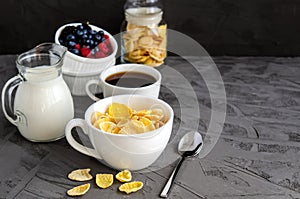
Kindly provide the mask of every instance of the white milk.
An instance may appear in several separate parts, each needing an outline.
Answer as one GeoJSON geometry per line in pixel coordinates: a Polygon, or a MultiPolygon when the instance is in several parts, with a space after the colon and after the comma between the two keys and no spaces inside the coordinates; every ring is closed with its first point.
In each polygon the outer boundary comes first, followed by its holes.
{"type": "MultiPolygon", "coordinates": [[[[41,79],[35,79],[34,76],[27,77],[29,81],[25,81],[20,84],[17,90],[14,103],[14,112],[21,117],[17,125],[20,132],[26,139],[33,141],[50,141],[58,139],[64,136],[64,130],[66,123],[74,117],[73,101],[69,90],[61,75],[59,77],[46,81],[38,81],[41,79]]],[[[35,76],[39,78],[41,76],[35,76]]]]}

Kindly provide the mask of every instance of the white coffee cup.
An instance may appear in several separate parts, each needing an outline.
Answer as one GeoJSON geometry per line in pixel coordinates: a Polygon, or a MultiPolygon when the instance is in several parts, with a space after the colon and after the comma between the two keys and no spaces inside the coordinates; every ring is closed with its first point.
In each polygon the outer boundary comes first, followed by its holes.
{"type": "Polygon", "coordinates": [[[106,69],[101,73],[98,79],[89,80],[86,84],[85,90],[88,96],[95,101],[98,101],[99,99],[90,89],[90,85],[95,85],[99,86],[102,90],[104,98],[115,95],[130,94],[135,94],[148,96],[158,98],[160,89],[161,80],[161,76],[160,72],[156,69],[151,67],[140,64],[120,64],[106,69]],[[155,79],[154,83],[146,86],[133,88],[123,87],[121,83],[117,85],[113,85],[106,82],[107,78],[115,74],[122,73],[127,73],[131,72],[142,73],[150,76],[155,79]]]}
{"type": "Polygon", "coordinates": [[[82,153],[98,159],[102,162],[104,159],[104,164],[116,169],[123,170],[121,169],[138,170],[143,169],[149,166],[156,161],[167,145],[172,131],[174,113],[171,107],[165,102],[156,98],[138,95],[119,95],[115,96],[109,97],[100,100],[91,105],[85,112],[85,119],[72,119],[66,126],[65,132],[67,140],[73,148],[82,153]],[[104,113],[108,107],[113,102],[125,104],[135,110],[153,109],[158,108],[162,109],[164,116],[167,121],[163,126],[155,130],[139,134],[133,134],[129,135],[121,134],[114,134],[105,132],[95,127],[91,123],[91,116],[94,111],[99,111],[104,113]],[[79,127],[83,129],[84,134],[88,135],[90,141],[94,149],[85,146],[77,142],[73,137],[71,131],[75,127],[79,127]]]}

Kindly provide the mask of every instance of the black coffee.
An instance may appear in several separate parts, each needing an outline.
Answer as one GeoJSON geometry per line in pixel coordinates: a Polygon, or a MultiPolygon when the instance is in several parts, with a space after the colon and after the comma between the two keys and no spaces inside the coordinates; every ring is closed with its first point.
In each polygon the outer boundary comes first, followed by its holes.
{"type": "Polygon", "coordinates": [[[121,87],[132,88],[144,87],[152,84],[156,82],[156,79],[152,76],[144,73],[138,72],[121,72],[110,75],[104,80],[109,84],[121,87]]]}

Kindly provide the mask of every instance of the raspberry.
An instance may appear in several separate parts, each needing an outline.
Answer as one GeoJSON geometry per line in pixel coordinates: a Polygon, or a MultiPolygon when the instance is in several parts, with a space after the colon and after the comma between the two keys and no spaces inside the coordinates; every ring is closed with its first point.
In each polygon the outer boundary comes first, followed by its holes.
{"type": "Polygon", "coordinates": [[[90,53],[90,49],[86,47],[84,47],[80,49],[81,54],[83,57],[87,57],[90,53]]]}
{"type": "Polygon", "coordinates": [[[105,34],[102,36],[106,39],[104,40],[108,40],[109,38],[109,36],[105,34]]]}
{"type": "Polygon", "coordinates": [[[80,44],[75,44],[74,48],[80,50],[80,44]]]}
{"type": "Polygon", "coordinates": [[[97,51],[99,52],[96,52],[95,57],[98,58],[102,58],[106,57],[105,53],[101,51],[97,51]]]}
{"type": "Polygon", "coordinates": [[[109,40],[105,40],[106,45],[110,52],[112,52],[112,46],[109,40]]]}
{"type": "Polygon", "coordinates": [[[109,52],[109,48],[108,50],[107,46],[105,42],[103,42],[99,44],[98,47],[104,54],[107,54],[109,52]]]}

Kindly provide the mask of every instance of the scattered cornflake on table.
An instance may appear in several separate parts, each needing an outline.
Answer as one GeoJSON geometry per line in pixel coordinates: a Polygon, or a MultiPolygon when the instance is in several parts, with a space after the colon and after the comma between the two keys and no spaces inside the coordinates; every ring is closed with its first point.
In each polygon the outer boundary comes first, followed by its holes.
{"type": "Polygon", "coordinates": [[[142,189],[143,185],[144,184],[140,181],[135,181],[131,182],[125,183],[119,186],[119,190],[122,192],[126,192],[127,194],[138,191],[138,190],[142,189]]]}
{"type": "Polygon", "coordinates": [[[104,189],[110,187],[113,183],[113,174],[96,174],[96,183],[98,187],[99,185],[99,187],[104,189]]]}
{"type": "Polygon", "coordinates": [[[88,169],[79,169],[75,170],[68,174],[68,178],[72,180],[79,181],[85,181],[90,180],[94,177],[91,175],[89,174],[91,173],[89,173],[91,169],[87,168],[88,169]]]}
{"type": "Polygon", "coordinates": [[[117,175],[116,173],[116,179],[121,182],[130,182],[132,178],[131,172],[128,170],[122,170],[124,171],[120,171],[117,175]]]}
{"type": "Polygon", "coordinates": [[[85,184],[81,185],[80,185],[73,188],[67,191],[67,194],[70,196],[81,196],[85,194],[90,188],[90,183],[85,184]]]}

